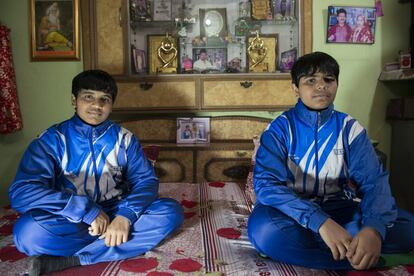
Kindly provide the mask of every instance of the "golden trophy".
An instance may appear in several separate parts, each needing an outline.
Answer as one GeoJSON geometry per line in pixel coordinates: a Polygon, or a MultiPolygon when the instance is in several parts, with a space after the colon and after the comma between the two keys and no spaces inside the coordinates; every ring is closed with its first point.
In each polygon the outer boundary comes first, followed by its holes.
{"type": "Polygon", "coordinates": [[[267,54],[267,49],[264,44],[264,41],[260,38],[259,33],[260,32],[256,31],[256,37],[255,37],[250,41],[249,46],[247,50],[249,58],[249,71],[252,72],[267,72],[266,68],[263,67],[263,62],[267,54]]]}
{"type": "Polygon", "coordinates": [[[249,72],[275,72],[276,68],[275,64],[277,59],[276,52],[277,36],[272,36],[260,37],[258,31],[256,31],[256,36],[248,38],[248,47],[247,51],[248,57],[248,64],[249,72]]]}
{"type": "Polygon", "coordinates": [[[177,71],[177,57],[178,51],[174,44],[176,44],[174,39],[167,33],[165,37],[162,39],[160,44],[157,50],[158,63],[157,66],[157,73],[176,73],[177,71]]]}

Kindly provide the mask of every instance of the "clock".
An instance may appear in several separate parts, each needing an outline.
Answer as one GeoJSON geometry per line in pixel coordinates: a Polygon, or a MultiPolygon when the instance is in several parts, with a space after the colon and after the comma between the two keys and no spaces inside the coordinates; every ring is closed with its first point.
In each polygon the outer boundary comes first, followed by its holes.
{"type": "Polygon", "coordinates": [[[220,37],[225,35],[226,27],[226,9],[200,9],[200,16],[201,20],[200,25],[201,28],[200,33],[202,37],[220,37]]]}

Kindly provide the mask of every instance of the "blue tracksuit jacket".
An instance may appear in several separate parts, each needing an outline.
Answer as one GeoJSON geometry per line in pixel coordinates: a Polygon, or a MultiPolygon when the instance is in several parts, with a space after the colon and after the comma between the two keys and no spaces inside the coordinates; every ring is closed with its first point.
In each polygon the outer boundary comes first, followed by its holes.
{"type": "Polygon", "coordinates": [[[90,224],[98,215],[102,207],[111,205],[118,200],[116,215],[121,215],[125,217],[133,224],[138,218],[144,209],[157,198],[158,182],[151,165],[144,156],[140,144],[131,132],[108,120],[95,127],[86,124],[76,115],[70,119],[51,127],[32,142],[26,151],[19,166],[15,179],[9,189],[9,195],[13,209],[21,213],[36,209],[40,209],[66,218],[71,222],[83,222],[90,224]]]}
{"type": "Polygon", "coordinates": [[[319,205],[327,201],[337,201],[339,205],[348,201],[355,196],[361,197],[362,227],[367,226],[375,228],[384,239],[387,226],[391,226],[397,217],[397,211],[394,199],[391,195],[388,179],[388,175],[383,169],[377,157],[365,130],[357,121],[348,115],[334,110],[332,105],[322,112],[311,111],[299,100],[296,106],[275,119],[261,136],[261,145],[257,153],[254,174],[254,187],[258,203],[274,207],[293,219],[304,227],[318,233],[319,228],[329,216],[319,205]],[[348,187],[350,181],[357,184],[355,192],[348,187]]]}

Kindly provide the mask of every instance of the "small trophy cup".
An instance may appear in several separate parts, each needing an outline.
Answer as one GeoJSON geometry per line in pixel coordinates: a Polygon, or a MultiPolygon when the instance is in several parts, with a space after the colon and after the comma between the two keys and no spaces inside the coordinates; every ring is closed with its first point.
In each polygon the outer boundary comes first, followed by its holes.
{"type": "Polygon", "coordinates": [[[268,72],[268,64],[262,61],[264,61],[267,55],[268,50],[263,40],[259,35],[259,31],[256,31],[256,36],[249,44],[249,46],[247,50],[249,59],[249,71],[252,72],[268,72]]]}
{"type": "Polygon", "coordinates": [[[176,47],[175,48],[175,43],[174,39],[170,37],[168,33],[167,32],[166,36],[161,42],[158,48],[157,49],[157,55],[159,63],[159,66],[157,66],[157,72],[162,73],[176,73],[177,71],[177,55],[178,51],[176,47]]]}

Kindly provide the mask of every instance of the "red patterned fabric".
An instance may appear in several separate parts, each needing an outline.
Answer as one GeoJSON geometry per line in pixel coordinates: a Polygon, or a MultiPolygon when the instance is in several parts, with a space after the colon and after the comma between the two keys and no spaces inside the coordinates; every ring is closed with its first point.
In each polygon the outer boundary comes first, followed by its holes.
{"type": "Polygon", "coordinates": [[[9,35],[10,31],[7,27],[0,25],[0,133],[11,133],[22,129],[23,125],[19,105],[16,86],[15,74],[12,57],[10,37],[9,35]]]}
{"type": "Polygon", "coordinates": [[[214,187],[221,188],[225,186],[225,183],[221,182],[211,182],[210,181],[209,186],[214,187]]]}
{"type": "Polygon", "coordinates": [[[184,258],[186,259],[179,259],[172,262],[169,268],[173,270],[176,270],[182,272],[192,272],[199,271],[202,267],[202,265],[198,262],[189,258],[184,258]]]}

